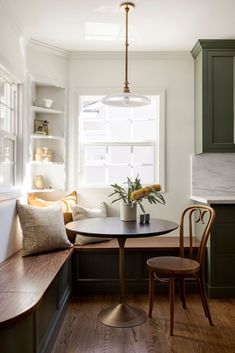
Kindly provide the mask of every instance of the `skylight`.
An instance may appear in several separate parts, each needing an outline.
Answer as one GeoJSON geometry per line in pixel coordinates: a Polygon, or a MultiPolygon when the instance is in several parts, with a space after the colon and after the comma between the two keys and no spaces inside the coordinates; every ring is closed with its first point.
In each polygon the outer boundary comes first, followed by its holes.
{"type": "Polygon", "coordinates": [[[88,22],[85,25],[85,40],[117,40],[119,35],[120,29],[120,25],[118,24],[108,23],[88,22]]]}

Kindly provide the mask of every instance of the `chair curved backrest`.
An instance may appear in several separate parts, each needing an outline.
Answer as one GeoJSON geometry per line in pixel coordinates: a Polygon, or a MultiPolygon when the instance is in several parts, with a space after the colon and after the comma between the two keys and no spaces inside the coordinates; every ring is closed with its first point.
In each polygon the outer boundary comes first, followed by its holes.
{"type": "Polygon", "coordinates": [[[189,257],[192,258],[193,256],[193,236],[200,240],[200,244],[198,249],[197,260],[202,267],[204,265],[207,241],[212,227],[214,223],[215,219],[215,213],[214,209],[208,206],[204,205],[193,205],[186,208],[183,212],[181,216],[180,223],[180,233],[179,237],[180,245],[180,251],[179,255],[184,258],[184,244],[185,236],[189,236],[189,257]],[[185,230],[189,230],[186,232],[185,230]]]}

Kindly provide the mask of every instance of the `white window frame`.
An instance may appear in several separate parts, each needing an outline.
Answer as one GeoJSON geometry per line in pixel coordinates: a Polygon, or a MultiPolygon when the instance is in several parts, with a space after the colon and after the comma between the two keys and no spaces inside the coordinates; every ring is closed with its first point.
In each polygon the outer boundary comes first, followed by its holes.
{"type": "MultiPolygon", "coordinates": [[[[105,185],[101,186],[102,185],[93,186],[85,184],[82,178],[83,156],[82,145],[79,140],[81,125],[81,121],[79,121],[80,105],[80,96],[95,96],[106,95],[108,90],[102,89],[81,89],[77,89],[74,93],[75,106],[74,115],[75,119],[73,127],[74,143],[74,159],[72,163],[74,168],[74,183],[76,188],[88,188],[93,189],[97,188],[102,189],[108,188],[110,187],[105,185]]],[[[159,111],[158,128],[159,134],[157,142],[157,149],[158,153],[155,153],[155,164],[158,168],[155,174],[160,176],[158,181],[161,185],[163,193],[165,190],[165,89],[147,89],[145,90],[138,90],[137,94],[143,94],[147,96],[159,96],[159,111]],[[157,160],[160,163],[156,163],[157,160]]],[[[139,145],[135,142],[132,142],[127,145],[139,145]]],[[[92,142],[88,145],[99,145],[99,143],[92,143],[92,142]]],[[[120,143],[120,145],[125,145],[125,143],[120,143]]],[[[100,143],[104,145],[104,141],[100,143]]],[[[108,143],[109,146],[113,143],[108,143]]]]}
{"type": "Polygon", "coordinates": [[[21,93],[20,85],[8,74],[5,73],[4,70],[0,70],[0,74],[2,78],[11,84],[17,85],[16,104],[15,103],[14,116],[10,118],[12,119],[12,127],[13,127],[11,132],[4,130],[0,129],[0,137],[4,139],[10,139],[14,144],[14,148],[13,153],[14,157],[13,162],[10,163],[14,165],[14,172],[13,170],[14,176],[13,185],[7,184],[0,184],[0,201],[15,198],[20,195],[20,190],[16,188],[17,181],[19,180],[19,176],[17,175],[18,167],[17,163],[19,158],[18,141],[19,122],[20,118],[19,110],[21,93]]]}

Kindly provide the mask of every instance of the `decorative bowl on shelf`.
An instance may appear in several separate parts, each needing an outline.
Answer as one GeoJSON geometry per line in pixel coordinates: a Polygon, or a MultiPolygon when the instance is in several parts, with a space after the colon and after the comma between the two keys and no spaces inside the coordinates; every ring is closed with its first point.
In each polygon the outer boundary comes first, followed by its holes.
{"type": "Polygon", "coordinates": [[[47,108],[51,108],[53,104],[54,101],[50,99],[42,99],[44,98],[36,100],[36,105],[40,106],[41,107],[47,108]]]}

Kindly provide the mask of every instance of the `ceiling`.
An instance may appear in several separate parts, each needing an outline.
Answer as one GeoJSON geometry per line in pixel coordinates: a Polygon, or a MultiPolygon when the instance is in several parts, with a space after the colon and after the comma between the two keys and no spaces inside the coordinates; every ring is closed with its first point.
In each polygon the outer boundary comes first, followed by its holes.
{"type": "MultiPolygon", "coordinates": [[[[16,0],[4,0],[23,29],[27,36],[35,40],[40,41],[59,48],[71,51],[120,51],[124,49],[123,42],[125,14],[119,8],[120,2],[115,0],[16,0]]],[[[129,14],[129,36],[130,50],[137,51],[190,51],[198,39],[235,39],[235,0],[135,0],[135,10],[129,14]]]]}

